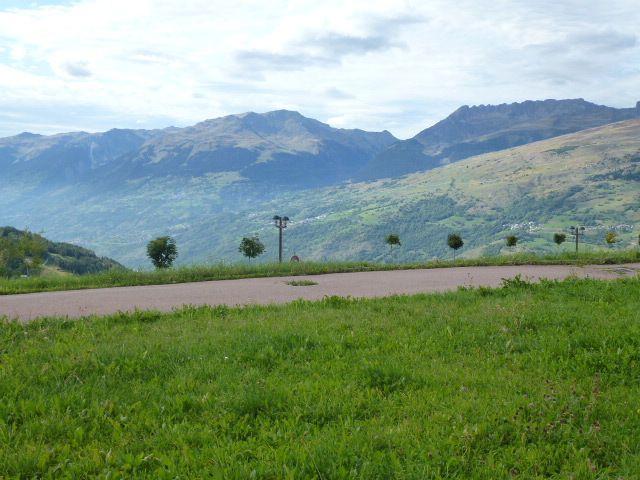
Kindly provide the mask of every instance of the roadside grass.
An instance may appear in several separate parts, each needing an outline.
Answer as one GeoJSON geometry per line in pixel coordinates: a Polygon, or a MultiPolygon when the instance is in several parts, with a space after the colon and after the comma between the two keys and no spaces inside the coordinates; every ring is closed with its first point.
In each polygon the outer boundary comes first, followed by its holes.
{"type": "Polygon", "coordinates": [[[548,255],[529,253],[471,258],[460,258],[455,261],[449,260],[437,260],[421,263],[397,264],[387,264],[363,262],[324,262],[233,264],[221,264],[180,267],[156,271],[111,270],[103,273],[77,276],[43,276],[9,279],[0,277],[0,295],[110,287],[165,284],[248,278],[305,275],[350,272],[429,268],[443,268],[455,266],[543,265],[558,264],[584,265],[591,264],[620,264],[640,261],[640,250],[602,250],[582,253],[578,255],[565,252],[548,255]]]}
{"type": "Polygon", "coordinates": [[[640,478],[640,278],[614,281],[574,280],[530,284],[522,279],[507,281],[501,289],[463,289],[448,293],[360,300],[331,297],[319,302],[298,301],[287,305],[238,308],[185,307],[172,313],[142,312],[76,320],[48,319],[26,324],[0,322],[0,478],[75,478],[376,479],[494,479],[531,478],[624,479],[640,478]]]}
{"type": "Polygon", "coordinates": [[[287,283],[287,285],[294,286],[309,286],[318,285],[318,283],[314,281],[310,280],[293,280],[285,283],[287,283]]]}

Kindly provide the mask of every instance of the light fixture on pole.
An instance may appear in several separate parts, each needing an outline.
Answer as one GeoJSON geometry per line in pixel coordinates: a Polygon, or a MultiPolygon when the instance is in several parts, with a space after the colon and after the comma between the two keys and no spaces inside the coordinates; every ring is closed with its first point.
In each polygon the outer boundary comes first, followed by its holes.
{"type": "Polygon", "coordinates": [[[571,236],[572,234],[575,238],[575,248],[577,254],[578,252],[580,237],[583,237],[585,234],[585,227],[583,226],[571,226],[570,228],[571,236]]]}
{"type": "Polygon", "coordinates": [[[277,215],[273,217],[275,226],[279,229],[279,263],[282,263],[283,253],[283,231],[287,226],[288,221],[289,223],[289,218],[286,216],[282,217],[277,215]]]}

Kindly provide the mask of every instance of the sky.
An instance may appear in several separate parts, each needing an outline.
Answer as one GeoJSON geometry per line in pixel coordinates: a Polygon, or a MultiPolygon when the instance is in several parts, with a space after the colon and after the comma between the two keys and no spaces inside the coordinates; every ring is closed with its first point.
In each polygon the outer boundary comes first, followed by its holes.
{"type": "Polygon", "coordinates": [[[99,131],[114,128],[154,128],[190,125],[209,118],[248,111],[261,112],[284,108],[295,110],[336,127],[387,131],[406,139],[443,118],[462,105],[493,104],[549,98],[579,98],[616,107],[632,107],[640,98],[640,11],[637,0],[434,0],[300,1],[262,0],[102,0],[36,1],[0,0],[0,137],[27,131],[46,134],[68,131],[99,131]]]}

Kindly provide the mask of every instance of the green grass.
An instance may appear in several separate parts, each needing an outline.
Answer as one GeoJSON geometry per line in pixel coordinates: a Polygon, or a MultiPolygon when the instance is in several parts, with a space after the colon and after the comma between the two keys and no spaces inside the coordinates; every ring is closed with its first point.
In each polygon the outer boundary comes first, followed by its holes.
{"type": "Polygon", "coordinates": [[[422,263],[389,263],[385,264],[365,262],[312,262],[273,264],[220,264],[201,266],[180,267],[171,269],[151,271],[113,270],[98,274],[78,276],[63,276],[57,277],[47,276],[13,279],[0,278],[0,295],[31,293],[35,292],[145,285],[165,284],[258,277],[290,276],[363,271],[428,268],[442,268],[454,266],[464,266],[550,264],[618,264],[640,261],[640,253],[636,250],[602,250],[582,253],[578,255],[566,252],[548,255],[540,255],[529,253],[471,258],[460,258],[455,262],[448,260],[438,260],[422,263]]]}
{"type": "Polygon", "coordinates": [[[288,282],[287,281],[287,285],[294,286],[309,286],[318,285],[318,283],[314,281],[308,280],[293,280],[288,282]]]}
{"type": "Polygon", "coordinates": [[[532,285],[520,280],[509,280],[502,289],[463,289],[452,293],[360,300],[332,297],[319,302],[297,302],[284,306],[237,308],[185,308],[170,314],[143,312],[75,321],[50,319],[27,324],[0,323],[0,478],[65,478],[386,479],[505,479],[518,478],[631,479],[640,477],[640,278],[610,282],[573,280],[532,285]]]}

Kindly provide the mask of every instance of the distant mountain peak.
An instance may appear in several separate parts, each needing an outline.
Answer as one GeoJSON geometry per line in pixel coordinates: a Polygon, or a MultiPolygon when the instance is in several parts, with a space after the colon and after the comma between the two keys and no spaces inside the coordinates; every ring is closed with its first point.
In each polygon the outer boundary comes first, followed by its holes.
{"type": "Polygon", "coordinates": [[[303,115],[298,111],[283,109],[279,109],[277,110],[270,111],[262,114],[263,116],[279,118],[308,118],[303,115]]]}
{"type": "Polygon", "coordinates": [[[260,113],[258,112],[250,111],[238,114],[232,115],[230,116],[244,119],[247,118],[276,118],[280,119],[299,118],[307,118],[300,113],[296,111],[288,110],[284,109],[275,110],[260,113]]]}
{"type": "Polygon", "coordinates": [[[566,109],[577,108],[584,109],[613,108],[595,104],[587,101],[582,98],[564,99],[526,100],[522,102],[495,104],[464,105],[460,107],[447,117],[442,122],[452,119],[463,117],[470,115],[482,115],[488,112],[509,112],[513,114],[525,114],[537,111],[541,112],[550,111],[557,109],[566,109]]]}
{"type": "Polygon", "coordinates": [[[239,123],[245,125],[252,125],[260,124],[264,125],[273,124],[280,125],[288,121],[304,122],[304,121],[321,123],[316,120],[303,116],[300,112],[281,109],[260,113],[251,111],[235,114],[226,115],[221,117],[211,118],[194,125],[195,128],[228,123],[239,123]]]}
{"type": "Polygon", "coordinates": [[[23,139],[27,139],[38,138],[42,137],[42,135],[29,132],[26,132],[26,131],[14,136],[16,137],[13,138],[23,139]]]}
{"type": "MultiPolygon", "coordinates": [[[[443,120],[416,135],[416,139],[421,140],[440,130],[452,121],[473,119],[478,122],[477,128],[484,128],[486,133],[496,130],[495,121],[500,118],[495,115],[504,115],[504,119],[509,119],[502,128],[512,128],[514,120],[526,122],[535,118],[554,118],[560,123],[572,117],[580,123],[580,117],[586,118],[585,123],[590,123],[586,116],[593,115],[601,120],[592,119],[591,126],[595,126],[635,117],[634,108],[621,109],[600,105],[587,101],[582,98],[574,99],[561,99],[527,100],[522,102],[504,103],[496,105],[484,104],[471,106],[463,105],[443,120]]],[[[565,133],[570,133],[578,130],[570,130],[565,133]]]]}
{"type": "Polygon", "coordinates": [[[239,116],[243,121],[250,122],[267,122],[271,124],[280,125],[286,122],[293,121],[297,123],[305,122],[322,123],[318,121],[304,116],[300,112],[281,109],[262,113],[248,112],[239,116]]]}
{"type": "Polygon", "coordinates": [[[582,98],[562,99],[530,100],[508,104],[461,106],[446,118],[419,133],[411,139],[395,143],[386,150],[377,155],[363,171],[362,178],[367,179],[394,177],[413,172],[430,169],[476,155],[509,148],[607,124],[640,117],[640,102],[633,108],[615,108],[588,102],[582,98]]]}

